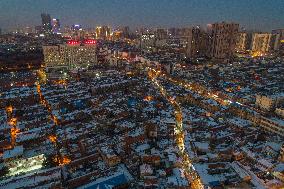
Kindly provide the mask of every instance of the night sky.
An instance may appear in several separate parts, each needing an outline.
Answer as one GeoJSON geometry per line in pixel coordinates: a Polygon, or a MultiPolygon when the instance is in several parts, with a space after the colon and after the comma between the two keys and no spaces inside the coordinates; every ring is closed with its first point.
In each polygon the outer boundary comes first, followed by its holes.
{"type": "Polygon", "coordinates": [[[10,29],[19,27],[40,25],[41,21],[40,14],[44,12],[50,13],[52,18],[59,18],[62,25],[82,24],[85,27],[93,27],[97,25],[108,25],[112,26],[127,25],[131,27],[144,26],[164,27],[175,26],[186,26],[199,25],[204,26],[209,23],[220,21],[234,21],[240,23],[244,28],[267,31],[279,28],[284,28],[284,0],[0,0],[0,28],[5,29],[10,29]]]}

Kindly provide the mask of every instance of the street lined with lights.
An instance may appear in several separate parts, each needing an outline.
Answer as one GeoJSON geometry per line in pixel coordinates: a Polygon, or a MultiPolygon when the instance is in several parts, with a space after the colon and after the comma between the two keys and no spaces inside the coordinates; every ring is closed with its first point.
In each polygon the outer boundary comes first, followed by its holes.
{"type": "Polygon", "coordinates": [[[167,99],[173,107],[175,111],[174,112],[176,123],[176,130],[175,135],[176,139],[176,143],[179,149],[181,157],[183,160],[183,168],[186,172],[186,176],[192,189],[203,189],[204,187],[197,172],[195,170],[188,155],[189,154],[185,152],[184,139],[184,135],[182,122],[182,111],[180,105],[176,102],[174,97],[169,95],[160,83],[158,82],[157,77],[160,77],[159,76],[161,72],[146,66],[146,70],[148,70],[148,76],[151,80],[157,87],[160,91],[163,96],[167,99]]]}
{"type": "MultiPolygon", "coordinates": [[[[223,94],[220,95],[216,94],[210,90],[206,89],[207,88],[198,83],[192,83],[181,80],[174,79],[171,77],[170,77],[163,75],[164,78],[173,83],[195,92],[204,97],[213,99],[222,105],[227,106],[233,105],[234,103],[251,110],[260,113],[262,113],[262,111],[253,107],[246,105],[243,104],[237,101],[235,101],[232,99],[224,98],[219,96],[227,96],[223,94]],[[198,88],[202,88],[201,90],[198,88]]],[[[219,91],[218,93],[220,93],[219,91]]]]}
{"type": "Polygon", "coordinates": [[[11,148],[14,148],[15,146],[17,134],[21,131],[17,128],[17,118],[13,116],[13,107],[10,105],[6,107],[7,120],[8,124],[11,128],[11,148]]]}
{"type": "MultiPolygon", "coordinates": [[[[59,125],[59,120],[56,115],[53,114],[52,109],[50,105],[46,99],[45,99],[43,95],[42,95],[40,82],[37,82],[37,91],[39,95],[40,101],[41,104],[46,107],[50,115],[50,117],[54,124],[54,129],[55,133],[52,134],[54,135],[49,136],[49,140],[53,143],[57,152],[56,154],[57,154],[53,159],[53,161],[57,163],[57,164],[61,166],[67,164],[69,164],[71,161],[68,157],[64,156],[63,157],[60,153],[59,146],[60,146],[56,136],[56,126],[57,128],[59,125]]],[[[63,83],[67,84],[64,82],[63,82],[63,83]]]]}

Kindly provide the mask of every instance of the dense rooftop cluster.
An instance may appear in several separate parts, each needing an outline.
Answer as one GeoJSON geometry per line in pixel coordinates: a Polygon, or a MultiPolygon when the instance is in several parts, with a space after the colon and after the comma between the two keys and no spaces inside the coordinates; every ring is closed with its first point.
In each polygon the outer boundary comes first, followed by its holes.
{"type": "Polygon", "coordinates": [[[190,183],[183,175],[184,171],[178,162],[181,161],[179,151],[176,146],[174,136],[175,120],[174,111],[170,103],[159,94],[148,79],[143,76],[128,76],[114,70],[102,72],[86,82],[75,81],[63,82],[52,82],[45,84],[36,83],[33,87],[19,87],[2,93],[1,98],[2,109],[1,114],[1,133],[3,132],[1,139],[1,165],[3,173],[0,184],[1,187],[10,188],[16,187],[14,183],[22,183],[18,187],[24,186],[37,187],[62,187],[66,186],[71,188],[92,182],[95,186],[98,180],[105,180],[96,185],[110,182],[131,187],[178,186],[188,187],[190,183]],[[62,165],[64,169],[57,167],[62,165]]]}
{"type": "Polygon", "coordinates": [[[90,66],[62,72],[66,77],[51,77],[41,69],[33,71],[10,72],[0,75],[1,88],[0,99],[0,188],[106,188],[111,185],[115,188],[276,188],[283,188],[284,168],[284,133],[283,60],[279,58],[239,58],[228,64],[217,64],[202,58],[186,61],[178,50],[164,48],[159,50],[153,49],[141,52],[128,41],[120,42],[107,42],[99,40],[95,48],[99,60],[90,66]]]}
{"type": "Polygon", "coordinates": [[[195,168],[199,174],[204,184],[208,186],[215,187],[223,185],[228,186],[234,185],[243,188],[253,188],[251,187],[261,188],[272,187],[275,181],[273,176],[266,173],[272,171],[277,171],[283,164],[279,153],[283,144],[283,137],[278,136],[273,133],[265,133],[256,127],[258,126],[249,120],[236,116],[234,112],[229,112],[228,107],[220,105],[216,100],[206,98],[182,87],[170,84],[164,79],[161,79],[163,85],[167,88],[168,92],[173,94],[181,102],[183,114],[183,124],[186,132],[185,143],[187,153],[189,153],[195,168]]]}

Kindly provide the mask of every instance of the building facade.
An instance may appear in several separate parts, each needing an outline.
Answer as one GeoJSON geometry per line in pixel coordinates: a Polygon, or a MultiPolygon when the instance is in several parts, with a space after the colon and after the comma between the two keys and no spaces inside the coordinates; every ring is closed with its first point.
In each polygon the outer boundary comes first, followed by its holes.
{"type": "Polygon", "coordinates": [[[43,32],[46,34],[51,34],[52,29],[51,18],[49,14],[43,13],[41,15],[42,20],[42,24],[43,32]]]}
{"type": "Polygon", "coordinates": [[[156,41],[155,34],[153,33],[144,33],[141,35],[140,42],[140,48],[154,47],[156,43],[156,41]]]}
{"type": "Polygon", "coordinates": [[[227,60],[232,58],[234,54],[236,45],[237,38],[238,36],[239,24],[233,23],[227,23],[224,22],[220,23],[208,24],[208,31],[210,39],[210,48],[208,53],[209,57],[213,58],[214,59],[220,59],[227,60]]]}
{"type": "Polygon", "coordinates": [[[186,34],[187,43],[186,46],[186,57],[191,58],[204,57],[206,54],[208,46],[208,37],[207,33],[197,26],[197,27],[190,28],[186,34]]]}
{"type": "Polygon", "coordinates": [[[130,30],[129,26],[126,26],[122,28],[122,33],[124,38],[130,38],[131,33],[130,30]]]}
{"type": "Polygon", "coordinates": [[[258,56],[260,56],[268,52],[269,52],[270,48],[271,34],[272,33],[253,33],[252,38],[251,49],[252,53],[258,56]]]}
{"type": "Polygon", "coordinates": [[[107,26],[100,26],[96,27],[96,38],[99,39],[109,39],[111,35],[111,28],[107,26]]]}
{"type": "Polygon", "coordinates": [[[255,102],[256,106],[265,111],[274,111],[274,109],[282,103],[284,102],[284,95],[282,93],[278,93],[280,94],[277,94],[269,96],[260,95],[256,95],[256,100],[255,102]]]}
{"type": "Polygon", "coordinates": [[[60,32],[60,23],[59,19],[53,18],[52,21],[52,33],[55,33],[56,34],[60,32]]]}
{"type": "Polygon", "coordinates": [[[159,40],[167,39],[168,38],[168,34],[167,30],[162,28],[158,28],[155,33],[156,39],[159,40]]]}
{"type": "Polygon", "coordinates": [[[276,29],[278,30],[273,30],[272,33],[272,41],[271,39],[272,43],[271,46],[272,50],[277,51],[279,51],[283,56],[284,52],[284,29],[276,29]]]}
{"type": "Polygon", "coordinates": [[[238,33],[238,35],[236,45],[236,51],[239,52],[243,52],[247,50],[246,46],[247,38],[247,33],[243,32],[242,32],[238,33]]]}
{"type": "Polygon", "coordinates": [[[284,135],[284,125],[280,122],[276,121],[272,119],[267,118],[262,116],[260,116],[259,121],[259,126],[266,130],[268,132],[277,134],[283,137],[284,135]]]}
{"type": "Polygon", "coordinates": [[[56,72],[65,73],[70,70],[87,68],[87,67],[95,65],[97,63],[96,48],[96,42],[93,40],[86,40],[82,42],[82,43],[78,41],[69,41],[65,44],[56,45],[52,46],[43,46],[44,61],[46,65],[46,69],[47,73],[54,73],[56,72]]]}

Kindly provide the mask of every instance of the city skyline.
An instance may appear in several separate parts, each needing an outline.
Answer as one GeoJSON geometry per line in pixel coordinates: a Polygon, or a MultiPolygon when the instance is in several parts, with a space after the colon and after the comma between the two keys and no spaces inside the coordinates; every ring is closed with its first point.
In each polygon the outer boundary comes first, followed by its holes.
{"type": "Polygon", "coordinates": [[[0,0],[0,189],[18,188],[77,189],[109,188],[118,189],[221,189],[225,188],[254,189],[284,189],[284,11],[284,0],[79,0],[0,0]]]}
{"type": "Polygon", "coordinates": [[[0,12],[1,28],[6,30],[30,26],[41,25],[40,13],[46,13],[50,14],[52,18],[58,18],[63,25],[81,24],[84,27],[92,27],[98,25],[107,25],[114,26],[128,25],[131,27],[137,27],[141,26],[150,27],[183,27],[195,25],[199,25],[204,26],[209,23],[225,21],[230,21],[240,23],[240,26],[250,30],[270,31],[273,29],[281,28],[284,24],[283,18],[284,14],[281,9],[284,5],[284,1],[278,0],[274,1],[273,4],[263,0],[254,0],[250,1],[246,0],[234,1],[212,1],[206,0],[198,1],[194,0],[189,2],[185,0],[178,1],[178,2],[166,0],[158,1],[150,1],[144,0],[134,1],[126,0],[118,1],[110,0],[92,2],[94,1],[85,0],[84,3],[71,0],[64,1],[59,2],[54,0],[50,1],[42,0],[37,1],[33,0],[25,0],[25,2],[18,0],[2,0],[0,3],[0,12]]]}

